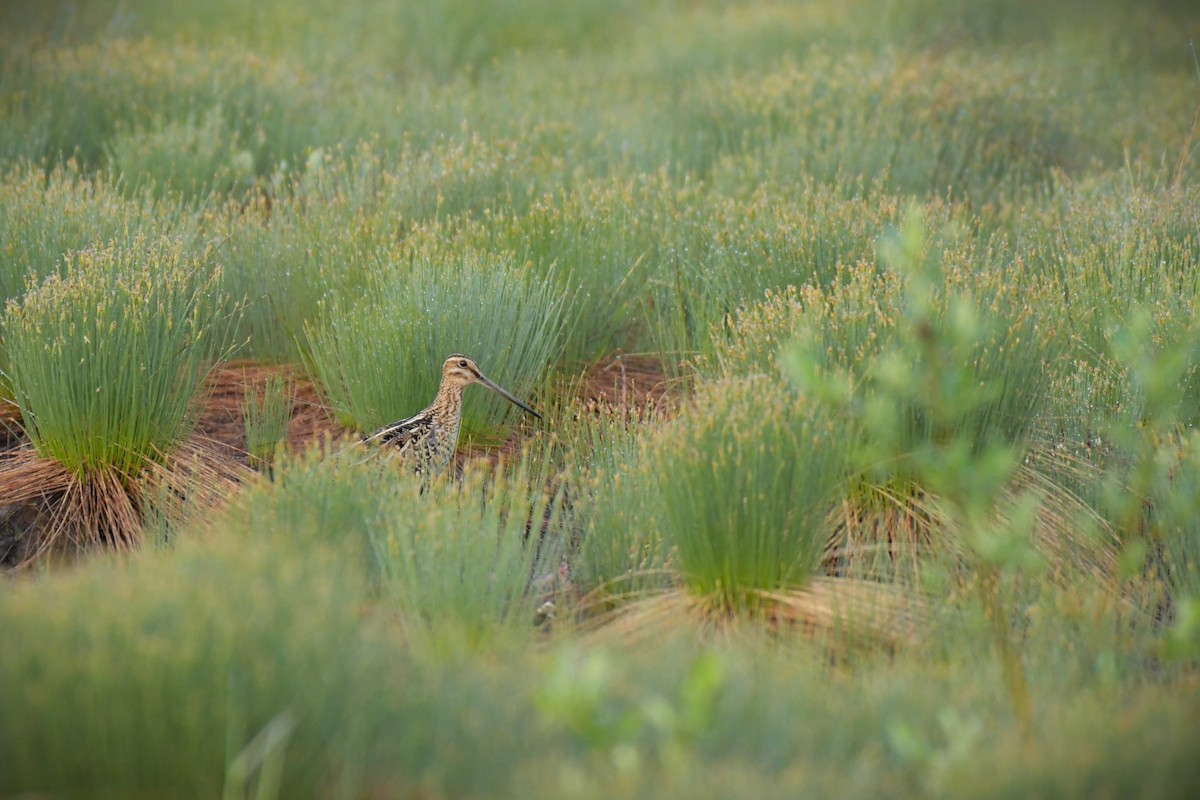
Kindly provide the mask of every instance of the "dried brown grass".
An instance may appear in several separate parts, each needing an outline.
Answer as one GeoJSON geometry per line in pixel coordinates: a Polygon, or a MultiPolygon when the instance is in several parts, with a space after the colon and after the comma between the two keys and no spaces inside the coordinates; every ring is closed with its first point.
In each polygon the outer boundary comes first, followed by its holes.
{"type": "Polygon", "coordinates": [[[648,409],[668,413],[676,408],[680,399],[677,387],[667,376],[660,360],[654,355],[617,353],[588,369],[580,384],[578,395],[586,410],[604,409],[640,413],[648,409]]]}
{"type": "Polygon", "coordinates": [[[123,476],[112,470],[95,470],[78,476],[53,460],[41,457],[27,444],[0,455],[0,504],[26,521],[15,565],[24,568],[42,559],[86,552],[102,548],[124,553],[140,547],[145,537],[145,516],[152,507],[172,522],[181,522],[189,515],[213,509],[245,478],[249,471],[200,438],[194,438],[159,463],[150,464],[136,476],[123,476]]]}
{"type": "Polygon", "coordinates": [[[765,630],[781,636],[799,635],[821,641],[853,642],[872,648],[888,649],[914,644],[929,632],[931,613],[924,597],[917,590],[900,584],[885,583],[842,577],[814,577],[797,589],[754,592],[760,606],[745,612],[733,612],[709,599],[678,588],[649,594],[589,616],[587,598],[583,600],[580,627],[585,638],[631,644],[664,638],[681,629],[717,637],[733,636],[744,630],[759,632],[765,630]]]}
{"type": "MultiPolygon", "coordinates": [[[[916,585],[920,584],[922,565],[931,557],[948,557],[971,560],[965,545],[936,497],[920,491],[899,493],[887,486],[862,486],[858,497],[847,499],[833,509],[826,521],[832,532],[822,568],[831,575],[905,580],[916,585]]],[[[1063,488],[1036,465],[1022,465],[1018,470],[1013,484],[991,518],[999,531],[1013,524],[1004,509],[1016,507],[1025,493],[1033,492],[1039,501],[1027,539],[1045,562],[1051,578],[1068,582],[1080,575],[1103,582],[1115,571],[1120,547],[1114,533],[1097,512],[1084,501],[1063,488]]]]}

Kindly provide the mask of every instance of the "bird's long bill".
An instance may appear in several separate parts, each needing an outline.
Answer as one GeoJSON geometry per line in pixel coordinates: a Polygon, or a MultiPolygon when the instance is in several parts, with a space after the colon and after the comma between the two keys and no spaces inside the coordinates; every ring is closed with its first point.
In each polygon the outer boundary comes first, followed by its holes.
{"type": "Polygon", "coordinates": [[[480,373],[479,377],[482,384],[540,420],[542,417],[539,413],[508,391],[481,374],[480,373]]]}

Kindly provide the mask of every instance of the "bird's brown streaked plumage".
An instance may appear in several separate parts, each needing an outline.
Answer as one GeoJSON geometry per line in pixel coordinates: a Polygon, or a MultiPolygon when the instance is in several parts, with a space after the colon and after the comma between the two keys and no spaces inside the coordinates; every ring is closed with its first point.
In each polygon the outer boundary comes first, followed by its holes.
{"type": "Polygon", "coordinates": [[[482,374],[472,357],[455,353],[444,361],[440,387],[432,403],[412,417],[389,424],[364,437],[364,441],[381,445],[397,451],[419,471],[437,472],[446,468],[453,458],[456,449],[461,421],[463,394],[466,387],[475,384],[483,385],[539,419],[542,415],[482,374]]]}

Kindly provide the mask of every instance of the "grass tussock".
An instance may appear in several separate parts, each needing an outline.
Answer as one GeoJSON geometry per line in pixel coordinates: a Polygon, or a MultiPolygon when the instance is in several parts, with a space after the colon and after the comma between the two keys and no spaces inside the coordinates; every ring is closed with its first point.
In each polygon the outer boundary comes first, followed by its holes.
{"type": "Polygon", "coordinates": [[[86,175],[75,161],[46,172],[27,165],[11,167],[0,180],[0,247],[6,255],[0,270],[0,296],[5,302],[21,297],[31,277],[43,278],[64,269],[64,256],[105,243],[131,244],[138,236],[153,238],[155,233],[182,235],[187,232],[180,210],[173,205],[144,198],[126,198],[102,177],[86,175]]]}
{"type": "Polygon", "coordinates": [[[68,256],[63,275],[51,274],[19,300],[8,303],[3,321],[7,360],[4,380],[19,405],[29,438],[38,455],[57,461],[75,475],[105,467],[121,477],[133,474],[144,464],[170,452],[188,434],[189,414],[203,377],[203,366],[222,350],[222,335],[204,306],[219,295],[220,272],[186,256],[175,242],[140,240],[129,246],[113,245],[68,256]]]}
{"type": "Polygon", "coordinates": [[[339,708],[355,694],[357,598],[334,570],[298,560],[280,571],[279,548],[237,546],[189,548],[186,554],[160,550],[125,566],[102,561],[51,582],[25,581],[6,594],[3,614],[14,635],[39,646],[6,651],[2,671],[25,688],[6,703],[5,718],[16,715],[30,722],[22,736],[5,739],[9,754],[3,782],[6,792],[31,790],[86,791],[117,781],[131,791],[168,795],[183,789],[216,795],[254,739],[279,719],[297,722],[245,778],[252,785],[283,764],[283,791],[307,794],[315,784],[332,779],[329,760],[317,755],[327,736],[353,737],[352,727],[339,708]],[[296,615],[289,599],[304,594],[307,612],[296,615]],[[326,688],[314,694],[302,689],[315,674],[326,688]],[[50,753],[58,766],[52,780],[41,769],[50,753]],[[252,608],[252,626],[228,624],[252,608]],[[120,573],[120,587],[111,584],[120,573]]]}
{"type": "Polygon", "coordinates": [[[664,565],[669,552],[673,572],[687,589],[723,611],[752,611],[759,608],[764,594],[801,587],[812,576],[824,550],[827,532],[823,524],[826,509],[844,472],[833,444],[836,435],[830,420],[814,413],[812,405],[776,382],[760,379],[724,382],[703,389],[694,403],[658,430],[641,448],[627,451],[626,461],[608,479],[601,474],[592,512],[598,522],[584,546],[583,559],[595,580],[612,581],[626,574],[656,566],[648,557],[664,565]]]}
{"type": "Polygon", "coordinates": [[[465,646],[477,648],[509,638],[525,639],[544,603],[553,603],[566,588],[560,569],[564,549],[561,500],[545,487],[535,456],[527,452],[507,471],[476,470],[465,475],[462,484],[437,483],[424,489],[414,480],[400,490],[394,510],[390,508],[386,520],[372,536],[373,547],[384,577],[385,593],[395,607],[407,637],[419,647],[465,646]]]}
{"type": "MultiPolygon", "coordinates": [[[[23,428],[37,461],[52,463],[60,475],[41,487],[40,498],[53,498],[60,488],[47,545],[67,527],[86,542],[106,541],[129,548],[139,540],[140,483],[150,471],[172,464],[189,434],[206,367],[223,347],[221,332],[204,307],[219,291],[219,272],[185,256],[176,242],[139,240],[128,246],[116,245],[69,255],[62,274],[52,273],[40,284],[31,284],[22,301],[9,300],[2,323],[6,360],[4,382],[19,408],[23,428]]],[[[17,499],[16,489],[28,483],[31,460],[19,457],[5,468],[6,495],[17,499]]]]}

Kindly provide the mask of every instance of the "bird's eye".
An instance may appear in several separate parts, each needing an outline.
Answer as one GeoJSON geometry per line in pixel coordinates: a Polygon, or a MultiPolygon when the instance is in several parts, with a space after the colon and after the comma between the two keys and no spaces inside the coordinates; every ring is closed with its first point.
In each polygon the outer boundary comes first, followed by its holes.
{"type": "Polygon", "coordinates": [[[466,368],[468,365],[466,360],[460,360],[459,363],[459,367],[464,368],[466,368]]]}

